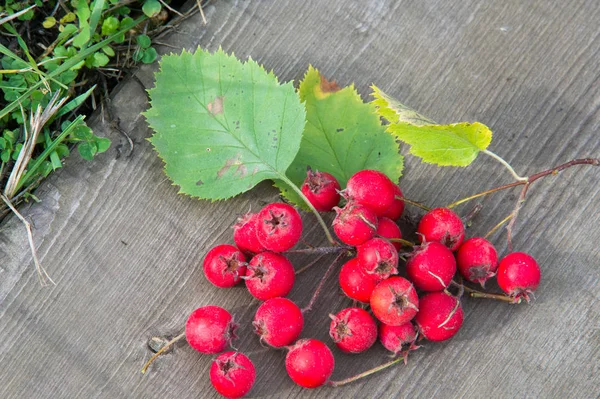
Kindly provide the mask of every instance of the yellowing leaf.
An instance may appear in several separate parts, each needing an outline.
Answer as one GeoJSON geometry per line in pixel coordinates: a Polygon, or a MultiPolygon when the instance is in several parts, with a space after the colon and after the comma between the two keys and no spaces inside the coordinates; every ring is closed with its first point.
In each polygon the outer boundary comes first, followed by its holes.
{"type": "Polygon", "coordinates": [[[394,98],[386,94],[373,84],[372,86],[373,92],[371,95],[376,98],[371,103],[376,106],[378,114],[391,123],[405,122],[416,125],[436,124],[433,121],[418,113],[414,110],[404,105],[394,98]]]}

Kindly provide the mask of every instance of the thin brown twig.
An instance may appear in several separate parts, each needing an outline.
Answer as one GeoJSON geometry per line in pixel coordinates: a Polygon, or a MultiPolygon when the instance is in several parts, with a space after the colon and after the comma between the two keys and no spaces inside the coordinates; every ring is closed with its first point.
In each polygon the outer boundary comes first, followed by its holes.
{"type": "Polygon", "coordinates": [[[201,4],[201,0],[196,0],[196,3],[199,11],[201,15],[201,17],[203,21],[204,25],[207,25],[207,21],[201,4]]]}
{"type": "Polygon", "coordinates": [[[314,304],[321,291],[324,284],[340,258],[343,256],[344,252],[342,252],[335,258],[328,268],[320,282],[311,299],[308,305],[301,309],[302,314],[303,313],[311,311],[314,304]]]}

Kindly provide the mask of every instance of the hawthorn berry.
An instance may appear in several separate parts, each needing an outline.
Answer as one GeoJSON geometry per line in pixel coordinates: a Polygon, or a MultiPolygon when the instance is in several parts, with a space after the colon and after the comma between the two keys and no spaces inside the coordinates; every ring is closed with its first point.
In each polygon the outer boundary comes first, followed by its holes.
{"type": "Polygon", "coordinates": [[[236,245],[241,251],[247,254],[256,254],[264,251],[267,249],[259,242],[257,235],[257,230],[258,214],[254,213],[248,213],[238,219],[237,223],[233,226],[234,232],[233,237],[236,245]]]}
{"type": "Polygon", "coordinates": [[[351,200],[359,203],[369,208],[378,216],[384,216],[385,212],[393,205],[396,192],[394,187],[396,186],[384,173],[374,170],[361,170],[350,177],[347,183],[346,189],[344,191],[345,195],[351,200]]]}
{"type": "Polygon", "coordinates": [[[377,228],[377,216],[368,208],[356,202],[350,201],[343,208],[333,207],[337,214],[333,222],[333,229],[338,238],[345,244],[354,246],[362,244],[374,236],[377,228]]]}
{"type": "Polygon", "coordinates": [[[232,340],[236,338],[235,331],[238,326],[235,323],[231,314],[226,310],[218,306],[210,305],[195,309],[190,315],[186,323],[185,332],[186,339],[191,347],[200,352],[206,354],[211,354],[218,353],[224,350],[227,345],[230,345],[232,340]]]}
{"type": "Polygon", "coordinates": [[[459,300],[455,297],[443,291],[428,293],[420,299],[420,308],[415,318],[415,322],[421,335],[425,338],[431,341],[441,341],[449,339],[457,333],[462,325],[464,314],[459,300]]]}
{"type": "Polygon", "coordinates": [[[381,238],[373,238],[357,246],[357,257],[360,267],[368,274],[373,275],[376,279],[381,280],[388,278],[391,275],[398,273],[397,267],[399,260],[398,253],[395,247],[388,240],[381,238]]]}
{"type": "Polygon", "coordinates": [[[330,315],[331,320],[329,334],[338,348],[347,353],[359,353],[367,350],[374,344],[377,338],[377,326],[373,318],[368,312],[363,309],[354,307],[344,309],[335,315],[330,315]]]}
{"type": "Polygon", "coordinates": [[[339,278],[339,283],[342,290],[349,298],[365,303],[369,303],[373,290],[379,281],[372,275],[368,275],[360,266],[357,258],[352,258],[343,265],[340,271],[339,278]]]}
{"type": "Polygon", "coordinates": [[[465,233],[464,224],[458,215],[451,210],[446,208],[434,208],[423,216],[418,226],[417,231],[422,237],[422,242],[428,242],[435,241],[440,242],[446,246],[452,251],[455,251],[461,244],[464,238],[465,233]]]}
{"type": "Polygon", "coordinates": [[[244,354],[237,352],[230,351],[221,354],[213,360],[210,370],[210,381],[219,394],[227,398],[233,399],[242,397],[250,391],[254,383],[256,375],[255,368],[251,360],[244,354]]]}
{"type": "Polygon", "coordinates": [[[426,243],[415,247],[406,264],[406,269],[408,277],[414,284],[418,288],[425,291],[437,291],[444,290],[450,283],[456,271],[456,262],[453,253],[444,245],[435,241],[426,243]]]}
{"type": "Polygon", "coordinates": [[[517,302],[524,297],[529,303],[529,297],[537,288],[541,279],[541,272],[539,266],[533,257],[523,252],[513,252],[504,257],[499,264],[497,274],[497,281],[500,288],[517,302]]]}
{"type": "Polygon", "coordinates": [[[467,280],[474,283],[479,283],[483,286],[488,279],[494,276],[498,267],[498,261],[497,252],[494,246],[487,240],[481,237],[473,237],[463,242],[456,253],[456,261],[458,269],[462,276],[467,280]]]}
{"type": "Polygon", "coordinates": [[[419,348],[415,343],[417,338],[417,333],[414,326],[411,321],[397,326],[392,326],[382,323],[379,327],[379,339],[384,347],[395,355],[401,354],[404,356],[406,364],[406,358],[410,350],[415,350],[419,348]]]}
{"type": "Polygon", "coordinates": [[[332,210],[334,206],[337,206],[340,200],[340,196],[339,191],[341,187],[339,183],[335,177],[329,173],[316,171],[316,173],[309,168],[307,170],[307,176],[301,187],[302,192],[318,212],[327,212],[332,210]]]}
{"type": "Polygon", "coordinates": [[[303,315],[301,309],[292,301],[286,298],[276,297],[267,300],[259,307],[255,315],[253,323],[256,332],[260,337],[261,342],[264,342],[273,347],[278,348],[292,344],[299,336],[302,330],[304,321],[303,315]]]}
{"type": "Polygon", "coordinates": [[[315,339],[301,339],[291,346],[286,356],[286,370],[291,379],[297,384],[306,388],[316,388],[326,383],[333,372],[335,364],[335,360],[331,351],[325,343],[315,339]]]}
{"type": "Polygon", "coordinates": [[[213,247],[207,254],[203,262],[203,270],[206,277],[212,284],[218,287],[225,288],[231,287],[237,284],[246,273],[246,259],[242,252],[234,246],[226,244],[213,247]]]}
{"type": "Polygon", "coordinates": [[[292,263],[283,255],[271,252],[262,252],[252,258],[247,267],[245,278],[246,286],[251,295],[260,300],[264,301],[268,299],[287,295],[292,289],[295,279],[295,272],[292,263]]]}
{"type": "Polygon", "coordinates": [[[402,239],[402,234],[400,228],[393,220],[387,217],[379,217],[378,220],[378,226],[376,231],[376,235],[389,240],[395,246],[396,250],[400,250],[402,246],[401,242],[396,241],[392,241],[389,239],[402,239]]]}
{"type": "Polygon", "coordinates": [[[283,203],[271,203],[262,208],[258,215],[257,228],[256,226],[257,237],[261,245],[268,250],[274,252],[283,252],[290,249],[297,243],[301,236],[302,232],[302,221],[300,215],[296,209],[290,205],[283,203]]]}
{"type": "Polygon", "coordinates": [[[380,282],[373,291],[370,301],[371,309],[376,318],[383,323],[390,325],[401,325],[413,319],[419,310],[419,299],[415,289],[411,283],[407,279],[398,276],[394,276],[380,282]]]}
{"type": "Polygon", "coordinates": [[[403,194],[398,185],[394,185],[394,192],[395,196],[394,200],[392,204],[386,211],[383,215],[383,217],[386,217],[392,220],[398,220],[403,213],[405,206],[405,202],[399,198],[403,198],[403,194]]]}

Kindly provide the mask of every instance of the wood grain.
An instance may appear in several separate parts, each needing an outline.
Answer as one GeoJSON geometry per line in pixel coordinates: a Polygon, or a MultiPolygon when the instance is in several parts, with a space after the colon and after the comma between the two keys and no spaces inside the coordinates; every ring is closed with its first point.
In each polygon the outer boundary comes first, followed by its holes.
{"type": "MultiPolygon", "coordinates": [[[[125,81],[114,93],[112,109],[136,144],[130,157],[126,140],[98,113],[89,122],[96,132],[112,138],[114,146],[92,163],[73,158],[37,190],[42,202],[20,209],[33,221],[41,260],[58,286],[40,288],[28,253],[24,229],[14,217],[0,228],[0,398],[177,398],[218,397],[207,380],[211,357],[198,355],[184,343],[159,359],[144,376],[138,371],[151,354],[146,344],[151,336],[173,337],[181,332],[188,312],[201,305],[218,304],[232,310],[243,326],[237,346],[254,360],[259,374],[250,397],[398,397],[402,398],[455,397],[467,398],[546,397],[593,398],[600,396],[600,232],[599,169],[587,167],[574,168],[534,184],[515,230],[515,248],[534,254],[543,268],[543,280],[533,305],[510,306],[488,301],[464,300],[465,324],[461,332],[448,343],[428,344],[413,354],[408,364],[341,388],[299,389],[289,380],[283,367],[285,352],[264,350],[248,326],[257,305],[242,287],[218,291],[205,280],[199,266],[206,251],[217,243],[232,242],[231,227],[238,215],[277,199],[277,192],[267,183],[230,201],[213,203],[181,197],[163,174],[162,164],[145,139],[152,135],[140,113],[148,107],[144,88],[152,86],[154,66],[140,68],[136,80],[125,81]]],[[[178,48],[223,48],[241,58],[252,56],[285,81],[300,79],[310,63],[344,86],[353,82],[366,100],[371,82],[438,122],[478,120],[489,125],[495,133],[491,150],[503,156],[522,174],[530,174],[577,157],[600,157],[600,39],[600,6],[596,0],[548,1],[340,1],[216,1],[205,9],[209,23],[205,26],[197,15],[162,40],[178,48]]],[[[492,160],[481,157],[469,168],[435,168],[408,156],[401,186],[407,196],[438,207],[468,195],[510,181],[510,176],[492,160]]],[[[350,304],[331,287],[309,312],[303,337],[316,337],[331,344],[327,336],[328,314],[350,304]]],[[[518,191],[488,197],[468,234],[483,234],[511,210],[518,191]]],[[[333,379],[342,379],[388,360],[379,345],[366,354],[350,356],[334,350],[337,364],[333,379]]],[[[327,261],[299,276],[291,298],[305,305],[327,265],[327,261]]],[[[312,215],[304,215],[307,243],[326,243],[312,215]]],[[[505,236],[499,231],[492,239],[505,254],[505,236]]],[[[297,268],[309,262],[311,257],[291,256],[297,268]]],[[[465,215],[470,205],[458,208],[465,215]]]]}

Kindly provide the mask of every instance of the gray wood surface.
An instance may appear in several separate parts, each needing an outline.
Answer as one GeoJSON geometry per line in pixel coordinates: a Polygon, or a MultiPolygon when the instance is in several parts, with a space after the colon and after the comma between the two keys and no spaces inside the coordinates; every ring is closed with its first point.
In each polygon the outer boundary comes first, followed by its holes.
{"type": "MultiPolygon", "coordinates": [[[[204,254],[215,244],[232,242],[231,226],[238,215],[278,198],[276,190],[266,183],[230,201],[213,203],[180,196],[164,175],[161,163],[146,139],[151,134],[140,112],[148,107],[143,85],[152,87],[154,66],[139,69],[138,80],[126,81],[115,91],[112,110],[135,141],[135,151],[127,157],[128,143],[97,113],[90,122],[97,133],[110,137],[116,145],[92,163],[73,159],[37,190],[42,203],[21,208],[35,225],[35,236],[42,262],[58,285],[40,288],[29,255],[23,227],[14,217],[0,227],[0,398],[179,398],[217,397],[207,378],[211,357],[200,355],[183,343],[157,361],[145,376],[138,371],[151,354],[146,343],[151,336],[173,337],[182,331],[188,312],[205,304],[219,304],[234,312],[243,325],[237,347],[252,357],[259,373],[250,397],[308,397],[493,398],[521,397],[592,398],[600,396],[600,223],[599,168],[577,167],[533,185],[515,230],[515,247],[537,257],[544,275],[533,305],[512,306],[490,301],[464,299],[465,323],[460,333],[448,342],[427,344],[412,355],[409,363],[342,388],[301,389],[291,382],[284,369],[285,351],[265,351],[248,325],[257,306],[243,287],[218,291],[204,279],[200,265],[204,254]]],[[[192,18],[163,40],[176,48],[162,47],[162,53],[200,46],[214,51],[220,46],[242,58],[251,56],[286,81],[300,79],[310,63],[343,85],[354,83],[365,99],[371,82],[440,123],[479,119],[496,132],[491,149],[512,163],[521,174],[529,174],[578,157],[600,157],[600,28],[600,5],[596,0],[532,1],[367,1],[352,0],[262,1],[216,1],[206,8],[209,25],[203,26],[199,17],[192,18]]],[[[408,156],[401,186],[407,196],[438,207],[471,194],[512,180],[508,173],[483,155],[469,168],[435,168],[408,156]]],[[[333,347],[327,335],[328,314],[350,304],[332,287],[317,302],[301,336],[323,339],[333,347]]],[[[511,210],[519,190],[490,196],[468,234],[485,233],[511,210]]],[[[337,364],[333,379],[344,378],[386,361],[384,350],[378,345],[367,353],[351,357],[334,349],[337,364]]],[[[290,297],[305,305],[327,265],[325,261],[299,277],[290,297]]],[[[311,214],[305,216],[306,241],[314,245],[326,243],[311,214]]],[[[506,253],[505,236],[499,232],[493,238],[501,253],[506,253]]],[[[297,268],[309,262],[309,257],[291,256],[297,268]]],[[[469,205],[458,209],[464,215],[469,205]]]]}

